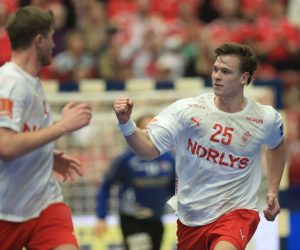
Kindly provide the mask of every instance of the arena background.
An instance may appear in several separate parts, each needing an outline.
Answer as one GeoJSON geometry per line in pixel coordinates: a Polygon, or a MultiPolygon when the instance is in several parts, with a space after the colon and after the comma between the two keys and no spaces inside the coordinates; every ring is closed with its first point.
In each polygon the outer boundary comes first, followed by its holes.
{"type": "MultiPolygon", "coordinates": [[[[133,99],[135,103],[133,118],[150,111],[156,113],[177,99],[200,94],[211,91],[211,87],[199,78],[183,78],[165,85],[157,85],[155,81],[148,80],[132,79],[121,85],[111,85],[99,79],[81,81],[74,91],[72,85],[62,93],[59,89],[59,84],[55,81],[45,81],[44,85],[54,113],[54,120],[59,118],[61,108],[69,101],[85,101],[91,104],[93,111],[93,117],[91,125],[79,131],[63,137],[56,142],[56,147],[78,157],[84,165],[85,176],[72,183],[61,183],[66,203],[71,207],[74,217],[74,222],[81,249],[86,250],[113,250],[122,249],[122,240],[116,214],[118,205],[112,189],[112,197],[109,203],[112,211],[108,219],[109,229],[105,236],[98,238],[93,235],[93,227],[96,221],[95,212],[95,194],[104,173],[112,159],[120,152],[125,145],[125,141],[119,132],[112,106],[115,98],[123,96],[127,96],[133,99]]],[[[280,200],[281,198],[282,211],[276,223],[275,230],[266,228],[257,239],[258,243],[253,241],[249,246],[249,250],[256,250],[260,249],[277,250],[270,248],[271,242],[276,236],[280,237],[280,250],[299,250],[299,222],[300,215],[299,210],[299,197],[293,192],[289,192],[289,176],[287,167],[281,185],[280,200]],[[288,208],[293,205],[293,212],[288,208]],[[267,244],[270,237],[270,245],[267,244]]],[[[256,82],[246,88],[246,95],[255,99],[262,103],[269,104],[280,109],[282,95],[281,94],[280,85],[269,82],[256,82]]],[[[166,214],[163,218],[166,232],[163,244],[162,250],[171,250],[176,249],[176,218],[172,212],[166,209],[166,214]]],[[[280,110],[286,126],[285,134],[289,133],[289,127],[286,111],[280,110]]],[[[265,197],[264,188],[261,197],[265,197]]]]}
{"type": "MultiPolygon", "coordinates": [[[[55,25],[53,63],[39,73],[54,111],[54,118],[59,119],[61,109],[68,100],[87,101],[92,105],[94,117],[90,126],[77,132],[63,137],[55,143],[57,147],[79,158],[83,163],[85,170],[85,176],[72,183],[62,183],[65,200],[71,207],[81,249],[92,250],[121,249],[121,239],[116,216],[117,203],[113,197],[110,202],[112,213],[108,220],[111,227],[105,237],[98,239],[93,236],[92,229],[95,222],[94,210],[95,206],[94,195],[111,159],[121,151],[125,144],[117,128],[112,108],[112,103],[115,97],[127,95],[134,99],[137,107],[134,112],[135,117],[147,111],[158,112],[165,106],[179,98],[197,95],[211,90],[209,83],[211,64],[214,59],[213,48],[226,41],[234,41],[251,45],[260,59],[260,65],[252,86],[247,87],[246,93],[262,102],[271,104],[281,112],[285,121],[285,131],[288,148],[288,163],[281,187],[280,196],[282,211],[275,224],[270,223],[263,225],[254,242],[249,247],[255,250],[299,250],[300,238],[300,73],[300,0],[148,0],[152,7],[147,11],[134,0],[0,0],[0,66],[10,59],[11,47],[5,32],[6,18],[20,7],[30,4],[43,9],[49,9],[54,13],[55,25]],[[272,245],[273,236],[279,236],[279,246],[272,245]],[[67,56],[71,53],[77,54],[75,61],[67,56]],[[145,61],[145,53],[136,52],[148,52],[149,59],[145,61]],[[138,16],[145,17],[146,22],[141,22],[138,16]],[[140,80],[131,78],[145,78],[154,80],[140,80]],[[157,15],[163,19],[158,22],[157,15]],[[205,82],[199,77],[206,77],[205,82]],[[180,78],[184,76],[197,78],[180,78]]],[[[173,250],[176,243],[176,218],[167,210],[164,219],[167,232],[162,250],[173,250]]],[[[260,197],[264,197],[263,189],[260,197]]]]}

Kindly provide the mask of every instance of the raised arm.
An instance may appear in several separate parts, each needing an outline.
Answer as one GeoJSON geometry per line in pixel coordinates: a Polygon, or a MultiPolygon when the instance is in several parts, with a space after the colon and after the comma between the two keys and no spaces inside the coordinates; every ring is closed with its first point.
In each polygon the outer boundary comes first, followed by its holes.
{"type": "Polygon", "coordinates": [[[135,122],[131,118],[133,107],[133,101],[126,97],[124,98],[119,98],[114,101],[114,109],[119,125],[121,131],[127,143],[135,153],[137,155],[141,158],[145,160],[151,160],[157,158],[160,154],[159,150],[156,147],[151,140],[146,130],[142,130],[136,127],[135,122]]]}
{"type": "Polygon", "coordinates": [[[272,221],[276,218],[280,211],[280,207],[278,197],[280,182],[282,177],[286,159],[286,148],[284,140],[280,145],[273,149],[267,149],[266,153],[267,165],[268,190],[268,195],[267,199],[268,207],[264,212],[266,219],[272,221]]]}
{"type": "Polygon", "coordinates": [[[89,105],[82,103],[81,104],[69,103],[64,108],[62,112],[63,118],[58,122],[54,124],[39,130],[23,133],[24,132],[18,133],[10,129],[0,128],[0,159],[7,161],[14,159],[19,156],[23,155],[36,149],[58,138],[66,133],[74,131],[85,126],[89,124],[91,119],[91,109],[89,105]]]}

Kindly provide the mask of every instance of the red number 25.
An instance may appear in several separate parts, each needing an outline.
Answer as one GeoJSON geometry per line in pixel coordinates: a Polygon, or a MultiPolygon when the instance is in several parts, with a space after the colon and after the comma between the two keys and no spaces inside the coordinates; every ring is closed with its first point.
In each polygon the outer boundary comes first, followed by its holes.
{"type": "Polygon", "coordinates": [[[214,132],[210,138],[210,141],[218,142],[218,143],[220,142],[225,145],[229,145],[231,143],[232,137],[232,133],[234,129],[229,127],[227,127],[223,128],[223,126],[219,124],[215,124],[213,127],[213,129],[218,130],[215,133],[214,132]]]}

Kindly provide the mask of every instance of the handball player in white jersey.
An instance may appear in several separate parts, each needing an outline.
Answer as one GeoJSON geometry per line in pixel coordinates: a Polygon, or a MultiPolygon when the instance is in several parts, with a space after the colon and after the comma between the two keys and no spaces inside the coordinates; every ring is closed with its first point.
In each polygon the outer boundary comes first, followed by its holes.
{"type": "Polygon", "coordinates": [[[137,155],[144,159],[153,159],[174,147],[176,151],[176,173],[178,177],[177,195],[169,202],[177,212],[178,218],[177,224],[178,250],[240,250],[244,249],[254,233],[260,220],[257,209],[257,196],[262,174],[261,157],[261,147],[264,143],[267,147],[268,175],[268,194],[266,198],[267,206],[264,212],[266,220],[273,221],[280,211],[280,207],[278,199],[279,186],[285,163],[285,145],[283,135],[283,124],[280,114],[270,106],[262,105],[244,96],[244,87],[250,83],[253,74],[257,67],[257,60],[251,49],[245,45],[229,42],[222,45],[215,50],[216,56],[212,71],[213,93],[201,95],[176,101],[156,116],[154,120],[143,130],[138,129],[130,117],[133,109],[133,101],[127,98],[115,99],[114,108],[119,124],[120,129],[127,142],[137,155]]]}
{"type": "Polygon", "coordinates": [[[91,117],[91,108],[85,103],[69,103],[63,108],[61,120],[53,124],[51,118],[51,113],[41,84],[37,76],[41,67],[50,64],[52,50],[54,46],[53,37],[53,19],[52,14],[31,6],[21,8],[9,19],[7,29],[13,51],[11,61],[0,67],[0,248],[12,250],[31,249],[42,249],[73,250],[78,249],[78,244],[74,235],[70,209],[64,204],[61,190],[58,183],[53,175],[53,170],[62,175],[64,180],[73,179],[77,175],[81,175],[81,164],[74,158],[53,149],[53,141],[63,135],[81,128],[89,124],[91,117]]]}

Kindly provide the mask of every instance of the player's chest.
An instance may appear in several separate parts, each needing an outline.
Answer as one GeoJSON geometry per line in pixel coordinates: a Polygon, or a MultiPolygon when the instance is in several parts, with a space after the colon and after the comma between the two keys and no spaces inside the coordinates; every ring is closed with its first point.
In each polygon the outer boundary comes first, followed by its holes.
{"type": "Polygon", "coordinates": [[[28,99],[26,102],[26,106],[24,109],[24,122],[23,120],[24,126],[24,131],[29,130],[27,131],[36,130],[46,126],[50,123],[51,119],[50,112],[50,107],[48,102],[47,102],[43,92],[37,92],[35,91],[30,94],[28,99]]]}
{"type": "Polygon", "coordinates": [[[185,126],[185,132],[186,136],[185,140],[199,144],[205,147],[221,148],[242,153],[251,153],[261,147],[265,140],[265,136],[264,125],[261,120],[249,120],[246,115],[244,117],[243,115],[235,117],[231,116],[226,116],[213,113],[209,113],[202,115],[195,115],[192,113],[186,117],[185,126]]]}

